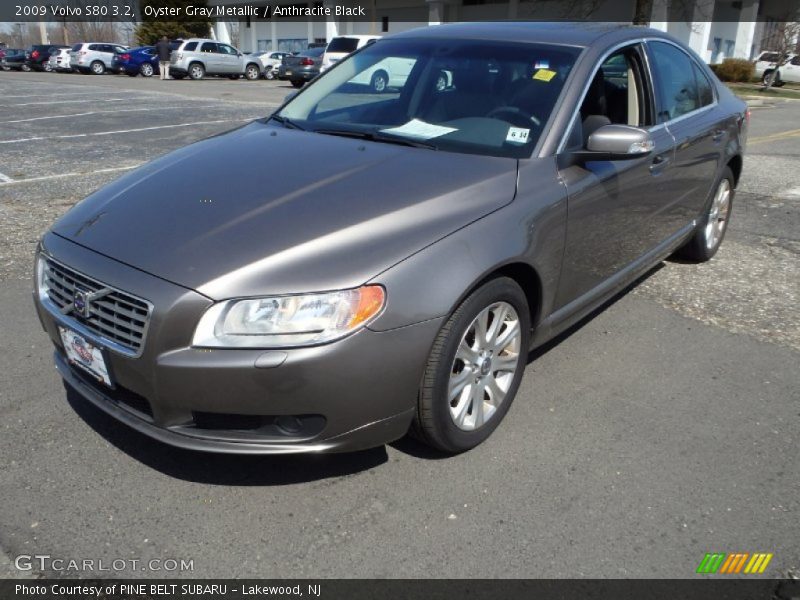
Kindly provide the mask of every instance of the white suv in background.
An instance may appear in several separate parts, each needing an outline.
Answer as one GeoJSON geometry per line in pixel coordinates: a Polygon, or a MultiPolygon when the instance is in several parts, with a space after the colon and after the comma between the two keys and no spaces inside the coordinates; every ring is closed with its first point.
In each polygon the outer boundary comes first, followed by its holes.
{"type": "Polygon", "coordinates": [[[124,52],[129,47],[116,44],[95,42],[76,43],[70,51],[70,66],[73,71],[98,75],[104,74],[107,70],[111,69],[114,55],[119,52],[124,52]]]}
{"type": "Polygon", "coordinates": [[[321,71],[328,69],[340,60],[356,50],[380,38],[382,36],[370,35],[346,35],[333,38],[328,45],[322,59],[321,71]]]}
{"type": "Polygon", "coordinates": [[[249,80],[257,80],[262,74],[262,65],[258,58],[251,55],[246,55],[234,47],[211,39],[193,38],[182,41],[176,50],[172,50],[170,64],[170,76],[181,79],[188,75],[191,79],[200,80],[206,75],[214,75],[227,76],[233,79],[237,79],[243,75],[249,80]]]}

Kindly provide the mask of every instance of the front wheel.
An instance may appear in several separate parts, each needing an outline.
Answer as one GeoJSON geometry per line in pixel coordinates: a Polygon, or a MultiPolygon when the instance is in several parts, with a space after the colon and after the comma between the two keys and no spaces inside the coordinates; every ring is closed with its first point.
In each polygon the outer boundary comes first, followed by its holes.
{"type": "Polygon", "coordinates": [[[489,437],[505,416],[517,392],[526,363],[530,331],[530,313],[525,294],[516,282],[505,276],[487,282],[467,297],[446,322],[435,340],[428,360],[419,394],[413,432],[429,445],[448,453],[457,453],[471,449],[489,437]]]}
{"type": "Polygon", "coordinates": [[[694,262],[704,262],[710,260],[717,252],[724,238],[730,218],[734,193],[734,176],[730,168],[726,167],[714,188],[713,193],[705,212],[699,220],[694,233],[687,243],[676,252],[677,256],[694,262]]]}
{"type": "Polygon", "coordinates": [[[273,80],[275,79],[275,75],[274,71],[270,68],[267,68],[267,69],[264,74],[265,79],[269,80],[273,80]]]}
{"type": "Polygon", "coordinates": [[[383,71],[379,71],[374,74],[371,79],[370,85],[372,89],[375,93],[381,93],[387,90],[388,82],[388,75],[383,71]]]}

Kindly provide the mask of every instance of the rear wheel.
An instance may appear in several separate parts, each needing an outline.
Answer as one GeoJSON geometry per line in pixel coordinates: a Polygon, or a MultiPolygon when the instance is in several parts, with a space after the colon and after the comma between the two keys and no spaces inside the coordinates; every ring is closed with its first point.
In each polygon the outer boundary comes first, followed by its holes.
{"type": "Polygon", "coordinates": [[[91,63],[90,68],[91,73],[95,75],[100,75],[104,74],[106,69],[104,63],[101,61],[95,61],[91,63]]]}
{"type": "Polygon", "coordinates": [[[730,168],[726,167],[716,185],[704,214],[697,224],[694,234],[686,244],[676,252],[678,257],[697,262],[704,262],[709,260],[715,255],[721,244],[726,232],[731,212],[734,193],[734,177],[730,168]]]}
{"type": "Polygon", "coordinates": [[[265,79],[270,80],[271,80],[275,79],[275,75],[271,67],[268,67],[265,72],[264,75],[265,79]]]}
{"type": "Polygon", "coordinates": [[[484,284],[464,300],[442,328],[433,345],[422,381],[413,432],[426,443],[445,452],[456,453],[473,448],[488,438],[505,416],[517,392],[526,363],[530,330],[530,314],[525,294],[516,282],[506,277],[500,277],[484,284]]]}
{"type": "Polygon", "coordinates": [[[205,75],[205,70],[204,66],[200,63],[193,63],[189,66],[188,73],[190,78],[194,80],[201,80],[205,75]]]}
{"type": "Polygon", "coordinates": [[[304,81],[302,80],[291,80],[291,85],[296,88],[300,88],[301,87],[304,85],[304,81]]]}
{"type": "Polygon", "coordinates": [[[44,71],[49,73],[53,71],[53,67],[48,63],[50,62],[46,62],[45,64],[44,62],[44,71]]]}
{"type": "Polygon", "coordinates": [[[24,72],[30,72],[31,70],[30,66],[26,64],[24,64],[21,66],[21,70],[24,72]]]}
{"type": "Polygon", "coordinates": [[[139,71],[143,77],[152,77],[154,73],[154,67],[149,63],[145,62],[140,66],[139,71]]]}

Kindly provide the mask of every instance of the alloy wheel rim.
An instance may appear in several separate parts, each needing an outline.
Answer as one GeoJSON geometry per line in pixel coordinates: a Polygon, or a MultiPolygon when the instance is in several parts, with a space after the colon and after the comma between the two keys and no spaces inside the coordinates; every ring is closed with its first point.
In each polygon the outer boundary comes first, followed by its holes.
{"type": "Polygon", "coordinates": [[[705,237],[707,248],[710,250],[716,247],[720,242],[724,233],[729,215],[731,202],[731,189],[729,179],[723,179],[720,183],[716,192],[710,208],[705,229],[705,237]]]}
{"type": "Polygon", "coordinates": [[[375,90],[379,92],[383,91],[386,87],[386,80],[382,77],[377,77],[374,86],[375,90]]]}
{"type": "Polygon", "coordinates": [[[143,72],[144,76],[148,76],[152,75],[153,69],[152,65],[146,64],[142,67],[143,72]]]}
{"type": "Polygon", "coordinates": [[[448,384],[448,401],[451,418],[458,428],[465,431],[475,431],[490,421],[505,400],[518,368],[522,336],[519,316],[513,306],[506,302],[496,302],[485,308],[476,316],[461,337],[451,369],[448,384]]]}

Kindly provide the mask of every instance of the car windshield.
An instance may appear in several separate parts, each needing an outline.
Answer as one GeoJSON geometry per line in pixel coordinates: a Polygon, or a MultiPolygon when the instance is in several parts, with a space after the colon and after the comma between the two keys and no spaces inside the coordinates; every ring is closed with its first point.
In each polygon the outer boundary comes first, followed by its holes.
{"type": "Polygon", "coordinates": [[[275,115],[283,124],[331,135],[347,135],[382,142],[414,143],[439,150],[519,158],[529,156],[553,109],[580,50],[572,47],[554,45],[452,40],[401,39],[379,41],[348,57],[326,72],[275,115]]]}

